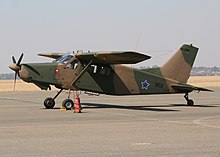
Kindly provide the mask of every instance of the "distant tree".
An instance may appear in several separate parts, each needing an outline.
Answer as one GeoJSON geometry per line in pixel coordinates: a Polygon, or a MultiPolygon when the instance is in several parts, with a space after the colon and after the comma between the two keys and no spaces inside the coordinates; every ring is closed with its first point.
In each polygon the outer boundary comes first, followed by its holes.
{"type": "Polygon", "coordinates": [[[8,74],[0,74],[0,80],[10,80],[14,79],[14,74],[12,73],[8,74]]]}

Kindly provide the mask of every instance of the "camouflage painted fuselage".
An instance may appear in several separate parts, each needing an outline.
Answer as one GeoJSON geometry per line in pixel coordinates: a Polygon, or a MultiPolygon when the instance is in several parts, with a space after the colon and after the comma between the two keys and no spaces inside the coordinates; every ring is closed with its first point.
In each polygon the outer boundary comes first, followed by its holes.
{"type": "Polygon", "coordinates": [[[168,87],[165,79],[157,75],[128,67],[121,65],[110,65],[106,67],[104,67],[108,72],[106,73],[102,72],[102,66],[97,66],[97,71],[98,72],[94,73],[92,68],[88,73],[87,71],[82,78],[74,85],[78,88],[83,90],[112,95],[124,95],[139,94],[170,93],[170,91],[168,87]]]}
{"type": "MultiPolygon", "coordinates": [[[[42,89],[47,90],[51,85],[55,85],[57,88],[88,91],[98,93],[112,95],[126,95],[149,94],[163,94],[182,93],[191,92],[192,88],[187,91],[183,89],[188,86],[186,83],[189,77],[191,69],[195,59],[198,50],[199,49],[190,45],[183,45],[163,66],[159,68],[147,69],[140,70],[131,68],[120,64],[106,64],[105,58],[99,58],[94,53],[94,57],[97,57],[94,63],[91,61],[91,63],[85,62],[74,56],[65,64],[56,63],[28,64],[22,64],[20,72],[19,71],[20,76],[24,81],[34,83],[42,89]],[[179,85],[184,87],[180,88],[179,85]]],[[[111,58],[112,62],[110,63],[116,62],[118,58],[111,58]]],[[[94,58],[88,58],[88,57],[85,59],[92,60],[94,58]]],[[[133,62],[131,58],[129,62],[133,62]]]]}

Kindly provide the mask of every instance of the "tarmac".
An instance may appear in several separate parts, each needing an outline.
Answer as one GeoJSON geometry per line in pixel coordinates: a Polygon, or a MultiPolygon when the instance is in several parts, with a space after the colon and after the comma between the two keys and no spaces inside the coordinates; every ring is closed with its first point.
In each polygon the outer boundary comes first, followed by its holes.
{"type": "Polygon", "coordinates": [[[83,107],[82,113],[75,113],[71,111],[60,110],[62,101],[68,96],[64,91],[57,99],[57,104],[55,109],[45,109],[42,103],[47,96],[53,96],[57,93],[44,91],[34,92],[4,92],[0,93],[0,157],[36,157],[68,157],[72,156],[107,157],[117,156],[124,157],[132,156],[139,157],[151,156],[162,157],[196,157],[220,157],[220,89],[218,88],[213,92],[190,93],[190,97],[195,101],[195,105],[191,107],[185,105],[185,100],[182,94],[173,95],[133,96],[108,96],[104,95],[96,96],[81,95],[81,103],[83,107]]]}

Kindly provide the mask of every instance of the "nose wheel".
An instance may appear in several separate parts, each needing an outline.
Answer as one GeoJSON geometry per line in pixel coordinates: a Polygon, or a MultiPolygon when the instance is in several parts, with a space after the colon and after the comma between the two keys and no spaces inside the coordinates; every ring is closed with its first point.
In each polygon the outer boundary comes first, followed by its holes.
{"type": "Polygon", "coordinates": [[[44,104],[45,108],[50,109],[52,109],[55,105],[55,100],[53,98],[49,97],[44,100],[44,104]]]}
{"type": "Polygon", "coordinates": [[[62,88],[55,96],[54,98],[49,97],[44,100],[44,104],[45,108],[50,109],[52,109],[55,105],[55,100],[63,90],[62,88]]]}
{"type": "Polygon", "coordinates": [[[191,99],[189,99],[189,96],[187,92],[184,96],[184,97],[187,102],[188,107],[189,106],[193,106],[194,105],[194,101],[191,99]]]}

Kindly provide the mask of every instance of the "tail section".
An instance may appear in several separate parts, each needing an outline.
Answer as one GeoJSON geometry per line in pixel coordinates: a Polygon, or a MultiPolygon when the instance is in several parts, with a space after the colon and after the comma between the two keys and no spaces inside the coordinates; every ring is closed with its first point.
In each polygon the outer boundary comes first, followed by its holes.
{"type": "Polygon", "coordinates": [[[164,77],[179,81],[183,83],[186,83],[190,75],[191,70],[197,54],[198,50],[199,49],[191,45],[184,45],[179,49],[178,49],[176,53],[161,67],[161,72],[164,77]]]}

